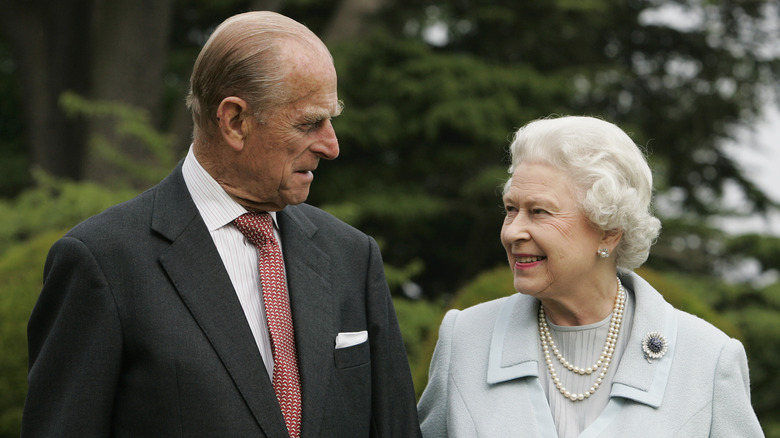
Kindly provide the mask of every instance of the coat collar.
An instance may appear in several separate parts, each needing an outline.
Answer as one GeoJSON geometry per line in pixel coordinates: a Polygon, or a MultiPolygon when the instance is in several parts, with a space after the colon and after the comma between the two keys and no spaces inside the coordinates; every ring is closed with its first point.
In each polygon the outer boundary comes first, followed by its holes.
{"type": "MultiPolygon", "coordinates": [[[[677,320],[674,310],[653,287],[633,272],[620,271],[619,276],[625,287],[635,293],[635,312],[627,346],[616,371],[612,386],[611,397],[622,397],[655,407],[661,406],[675,352],[677,331],[677,320]],[[641,347],[642,339],[649,331],[658,331],[665,336],[669,344],[668,351],[661,359],[647,362],[641,347]]],[[[525,377],[538,377],[540,359],[537,322],[538,300],[516,293],[505,301],[496,319],[490,346],[488,362],[487,383],[494,384],[525,377]]]]}

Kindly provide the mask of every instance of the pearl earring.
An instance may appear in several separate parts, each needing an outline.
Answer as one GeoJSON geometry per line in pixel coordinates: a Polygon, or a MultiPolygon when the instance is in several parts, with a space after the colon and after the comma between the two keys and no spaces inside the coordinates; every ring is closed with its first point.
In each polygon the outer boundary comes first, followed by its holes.
{"type": "Polygon", "coordinates": [[[610,254],[608,249],[604,248],[599,248],[601,249],[598,249],[597,253],[600,258],[608,258],[610,254]]]}

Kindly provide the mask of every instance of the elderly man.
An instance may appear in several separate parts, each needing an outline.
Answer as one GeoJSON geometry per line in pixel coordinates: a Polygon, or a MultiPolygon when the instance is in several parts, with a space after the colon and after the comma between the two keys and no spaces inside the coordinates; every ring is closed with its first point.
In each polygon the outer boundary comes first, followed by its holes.
{"type": "Polygon", "coordinates": [[[330,119],[340,114],[335,67],[327,48],[309,29],[291,19],[271,12],[252,12],[231,17],[217,28],[195,62],[188,101],[194,120],[194,142],[182,163],[163,182],[132,200],[112,208],[78,225],[52,247],[46,264],[44,288],[29,321],[29,388],[23,418],[22,436],[245,437],[419,437],[413,388],[403,345],[383,271],[380,253],[374,239],[305,203],[319,159],[336,159],[340,148],[330,119]]]}

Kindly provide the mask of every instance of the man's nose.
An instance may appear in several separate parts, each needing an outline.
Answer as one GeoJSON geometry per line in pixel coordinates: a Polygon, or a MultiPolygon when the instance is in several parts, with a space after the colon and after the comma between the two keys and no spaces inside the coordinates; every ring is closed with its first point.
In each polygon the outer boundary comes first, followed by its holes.
{"type": "Polygon", "coordinates": [[[338,157],[340,151],[337,136],[330,120],[325,120],[321,129],[321,133],[320,137],[316,143],[312,145],[311,150],[323,159],[332,160],[338,157]]]}

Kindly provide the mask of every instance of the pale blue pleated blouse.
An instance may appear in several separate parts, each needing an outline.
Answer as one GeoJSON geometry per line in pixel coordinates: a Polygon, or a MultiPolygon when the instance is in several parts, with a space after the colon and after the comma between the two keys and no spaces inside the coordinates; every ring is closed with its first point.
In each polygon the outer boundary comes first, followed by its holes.
{"type": "MultiPolygon", "coordinates": [[[[575,438],[599,416],[608,403],[611,385],[614,375],[627,344],[634,313],[634,294],[627,290],[623,321],[609,370],[601,386],[592,396],[582,401],[573,402],[562,395],[556,387],[551,378],[539,343],[539,354],[542,359],[539,363],[539,377],[548,400],[559,438],[575,438]]],[[[612,313],[602,321],[582,326],[559,326],[547,321],[554,342],[565,359],[576,366],[585,367],[593,365],[601,354],[609,329],[612,313]]],[[[589,389],[599,374],[600,370],[590,375],[578,375],[568,370],[552,355],[553,365],[563,385],[569,392],[582,393],[589,389]]]]}

